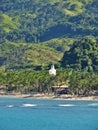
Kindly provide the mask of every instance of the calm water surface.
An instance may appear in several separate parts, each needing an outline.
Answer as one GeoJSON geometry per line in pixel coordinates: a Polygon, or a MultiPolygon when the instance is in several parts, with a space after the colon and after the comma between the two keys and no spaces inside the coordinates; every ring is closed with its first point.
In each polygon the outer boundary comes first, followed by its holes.
{"type": "Polygon", "coordinates": [[[0,97],[0,130],[98,130],[98,101],[73,101],[55,100],[42,100],[34,99],[8,98],[0,97]]]}

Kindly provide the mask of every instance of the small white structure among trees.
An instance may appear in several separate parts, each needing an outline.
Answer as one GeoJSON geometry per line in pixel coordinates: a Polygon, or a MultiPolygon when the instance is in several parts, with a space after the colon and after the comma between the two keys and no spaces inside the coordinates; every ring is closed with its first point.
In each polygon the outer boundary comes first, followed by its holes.
{"type": "Polygon", "coordinates": [[[51,69],[49,70],[49,74],[52,75],[56,75],[56,70],[54,65],[51,65],[51,69]]]}

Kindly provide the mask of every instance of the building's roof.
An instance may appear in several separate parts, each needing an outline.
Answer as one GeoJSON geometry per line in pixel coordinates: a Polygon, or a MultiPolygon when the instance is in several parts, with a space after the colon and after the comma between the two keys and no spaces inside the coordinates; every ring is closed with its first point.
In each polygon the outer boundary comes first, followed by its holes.
{"type": "Polygon", "coordinates": [[[51,86],[54,88],[68,88],[70,86],[68,85],[63,85],[59,86],[51,86]]]}

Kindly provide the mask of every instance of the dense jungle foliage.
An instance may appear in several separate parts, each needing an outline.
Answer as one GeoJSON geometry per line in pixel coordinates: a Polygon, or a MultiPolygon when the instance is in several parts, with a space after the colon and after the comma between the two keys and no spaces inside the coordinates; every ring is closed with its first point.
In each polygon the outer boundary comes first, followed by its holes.
{"type": "Polygon", "coordinates": [[[34,91],[37,92],[52,92],[52,86],[57,85],[62,85],[66,84],[69,85],[69,94],[86,95],[93,95],[94,91],[98,90],[98,0],[35,0],[1,0],[0,3],[0,86],[6,86],[6,90],[9,91],[22,92],[22,93],[34,91]],[[49,75],[48,71],[51,64],[55,64],[57,71],[57,76],[49,75]]]}
{"type": "Polygon", "coordinates": [[[67,94],[78,95],[78,96],[81,95],[87,96],[90,95],[97,95],[98,85],[98,74],[90,72],[82,71],[77,71],[70,69],[59,69],[57,70],[57,74],[56,76],[50,75],[49,74],[47,70],[43,70],[37,71],[30,69],[23,69],[19,71],[18,70],[10,71],[0,72],[0,89],[7,87],[6,88],[6,92],[14,92],[29,93],[36,92],[45,93],[49,93],[53,92],[52,86],[68,85],[69,85],[69,89],[67,93],[67,94]]]}
{"type": "Polygon", "coordinates": [[[62,66],[65,67],[72,68],[78,70],[83,70],[91,72],[98,72],[98,38],[95,38],[91,36],[87,36],[89,37],[86,37],[80,40],[76,41],[70,49],[69,51],[66,51],[62,59],[62,66]]]}
{"type": "Polygon", "coordinates": [[[27,45],[24,43],[19,44],[19,45],[15,43],[7,43],[1,46],[2,51],[1,55],[6,55],[7,61],[6,59],[4,65],[1,65],[0,78],[0,85],[2,86],[6,86],[6,91],[9,92],[18,92],[25,93],[40,92],[49,93],[53,92],[53,90],[52,86],[68,85],[69,87],[68,94],[77,95],[86,95],[84,96],[93,95],[97,95],[98,85],[98,38],[96,38],[92,36],[87,36],[83,38],[78,40],[74,40],[73,44],[69,44],[69,46],[65,46],[66,50],[64,54],[60,51],[57,51],[56,44],[52,47],[52,42],[56,41],[56,39],[52,40],[51,42],[49,41],[45,43],[37,44],[31,44],[27,45]],[[56,71],[57,69],[57,75],[55,76],[51,75],[50,76],[48,71],[50,68],[50,64],[51,62],[55,63],[56,71]],[[42,44],[46,44],[46,46],[44,45],[42,44]],[[44,49],[48,48],[48,50],[44,49]],[[50,45],[51,47],[48,46],[50,45]]]}

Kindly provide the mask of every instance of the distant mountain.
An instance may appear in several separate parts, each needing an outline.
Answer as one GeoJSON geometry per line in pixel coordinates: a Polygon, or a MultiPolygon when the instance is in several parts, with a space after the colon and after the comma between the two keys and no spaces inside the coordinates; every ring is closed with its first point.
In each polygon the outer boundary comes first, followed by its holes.
{"type": "Polygon", "coordinates": [[[4,42],[6,40],[16,42],[35,42],[45,41],[53,38],[68,37],[79,37],[87,35],[92,35],[97,36],[98,34],[98,1],[96,0],[69,0],[35,0],[1,0],[0,3],[0,43],[4,42]]]}

